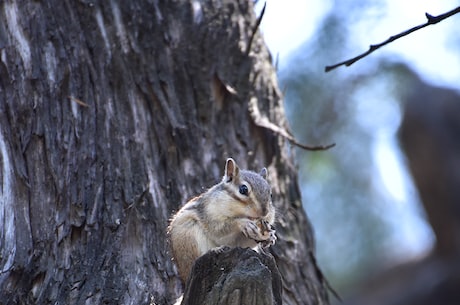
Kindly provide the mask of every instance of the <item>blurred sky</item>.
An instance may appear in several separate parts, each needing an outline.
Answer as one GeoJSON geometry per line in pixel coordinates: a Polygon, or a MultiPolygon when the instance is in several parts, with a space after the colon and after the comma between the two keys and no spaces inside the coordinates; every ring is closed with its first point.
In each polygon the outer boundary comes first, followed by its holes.
{"type": "MultiPolygon", "coordinates": [[[[366,103],[363,95],[363,102],[358,103],[363,115],[357,117],[358,123],[367,128],[375,127],[375,118],[386,122],[374,131],[379,134],[373,148],[375,162],[379,171],[381,182],[386,189],[387,195],[391,197],[396,204],[392,207],[393,211],[388,211],[388,217],[393,219],[395,243],[406,245],[398,249],[408,256],[414,257],[425,254],[431,247],[434,241],[428,225],[421,217],[413,198],[414,188],[402,163],[403,156],[397,146],[396,134],[401,119],[399,110],[386,109],[387,119],[376,113],[382,109],[375,109],[375,104],[366,103]]],[[[370,55],[390,56],[405,61],[425,80],[437,85],[453,87],[460,91],[460,57],[454,44],[459,44],[457,28],[460,23],[460,13],[437,24],[429,26],[389,44],[370,55]]],[[[334,7],[334,2],[329,0],[266,0],[266,10],[261,25],[263,36],[274,58],[278,58],[279,70],[287,69],[290,55],[314,35],[321,21],[334,7]]],[[[426,22],[425,11],[435,16],[453,9],[458,6],[460,2],[450,0],[440,1],[416,0],[406,1],[388,0],[380,7],[369,10],[363,10],[364,17],[351,26],[357,48],[345,58],[331,58],[328,65],[332,65],[360,54],[368,49],[369,45],[382,42],[391,36],[426,22]]],[[[367,57],[349,67],[338,67],[353,74],[353,69],[357,70],[366,64],[367,57]]],[[[256,11],[258,15],[265,2],[258,0],[256,11]]]]}
{"type": "MultiPolygon", "coordinates": [[[[388,54],[395,53],[414,66],[416,70],[432,83],[458,86],[460,79],[460,59],[452,45],[458,37],[458,31],[451,25],[460,23],[460,13],[437,24],[425,28],[400,39],[376,51],[382,54],[388,54]]],[[[334,9],[334,1],[328,0],[266,0],[267,6],[261,25],[265,40],[273,55],[278,55],[280,69],[287,63],[289,54],[300,46],[307,40],[312,37],[321,20],[329,11],[334,9]]],[[[386,5],[381,11],[365,12],[368,16],[367,21],[353,25],[356,29],[353,34],[360,36],[361,48],[348,56],[351,58],[367,50],[369,45],[382,42],[392,35],[399,33],[412,27],[426,22],[425,11],[435,16],[451,10],[460,5],[460,1],[448,0],[441,1],[425,0],[408,0],[404,1],[392,0],[387,0],[386,5]]],[[[257,10],[259,13],[265,2],[258,0],[257,10]]],[[[338,58],[329,64],[333,64],[349,58],[338,58]]],[[[357,62],[348,69],[361,63],[357,62]]]]}

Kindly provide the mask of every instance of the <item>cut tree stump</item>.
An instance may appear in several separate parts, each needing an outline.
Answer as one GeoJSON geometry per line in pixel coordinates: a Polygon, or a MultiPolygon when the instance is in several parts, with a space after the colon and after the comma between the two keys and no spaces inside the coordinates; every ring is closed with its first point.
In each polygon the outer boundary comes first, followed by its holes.
{"type": "Polygon", "coordinates": [[[212,250],[197,259],[193,267],[186,285],[182,305],[207,305],[216,304],[237,305],[241,304],[264,305],[282,305],[282,285],[281,276],[274,260],[270,254],[262,253],[258,253],[252,249],[234,248],[224,247],[216,250],[212,250]]]}

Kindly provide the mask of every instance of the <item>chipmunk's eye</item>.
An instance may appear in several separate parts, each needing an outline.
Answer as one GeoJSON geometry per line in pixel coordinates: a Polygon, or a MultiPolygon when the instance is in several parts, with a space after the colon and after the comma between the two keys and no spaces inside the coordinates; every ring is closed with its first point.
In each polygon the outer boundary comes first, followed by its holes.
{"type": "Polygon", "coordinates": [[[240,194],[247,196],[248,196],[249,189],[248,188],[246,185],[243,184],[239,186],[239,190],[240,194]]]}

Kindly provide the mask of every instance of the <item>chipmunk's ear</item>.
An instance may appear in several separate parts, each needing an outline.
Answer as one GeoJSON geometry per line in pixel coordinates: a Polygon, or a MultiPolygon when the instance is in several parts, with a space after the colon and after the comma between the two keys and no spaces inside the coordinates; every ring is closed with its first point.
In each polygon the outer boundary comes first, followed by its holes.
{"type": "Polygon", "coordinates": [[[267,169],[264,167],[259,173],[259,175],[263,177],[265,179],[267,179],[268,173],[267,169]]]}
{"type": "Polygon", "coordinates": [[[230,182],[236,177],[239,175],[239,169],[236,163],[232,158],[228,158],[226,162],[225,169],[224,181],[226,182],[230,182]]]}

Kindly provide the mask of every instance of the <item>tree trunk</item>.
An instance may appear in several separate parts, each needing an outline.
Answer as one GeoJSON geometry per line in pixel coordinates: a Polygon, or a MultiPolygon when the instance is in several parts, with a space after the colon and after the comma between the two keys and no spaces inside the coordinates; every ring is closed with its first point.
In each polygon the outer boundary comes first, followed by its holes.
{"type": "Polygon", "coordinates": [[[183,291],[170,255],[165,232],[171,213],[187,200],[220,180],[226,157],[233,157],[243,168],[256,169],[267,165],[279,216],[276,226],[279,241],[271,250],[283,278],[283,304],[327,304],[325,286],[311,255],[313,251],[312,231],[301,204],[293,158],[286,141],[254,123],[252,114],[257,112],[286,129],[282,103],[270,57],[259,32],[251,39],[257,23],[251,0],[170,1],[19,1],[3,1],[0,12],[0,156],[1,160],[0,225],[0,304],[170,304],[183,291]],[[249,108],[248,103],[251,99],[259,109],[249,108]]]}
{"type": "Polygon", "coordinates": [[[280,275],[273,257],[266,254],[264,252],[258,253],[251,249],[233,248],[219,248],[216,250],[212,250],[197,259],[186,286],[183,299],[182,304],[187,305],[209,305],[213,304],[230,305],[248,304],[257,305],[262,305],[269,304],[278,305],[282,304],[281,295],[282,287],[282,283],[280,275]]]}

